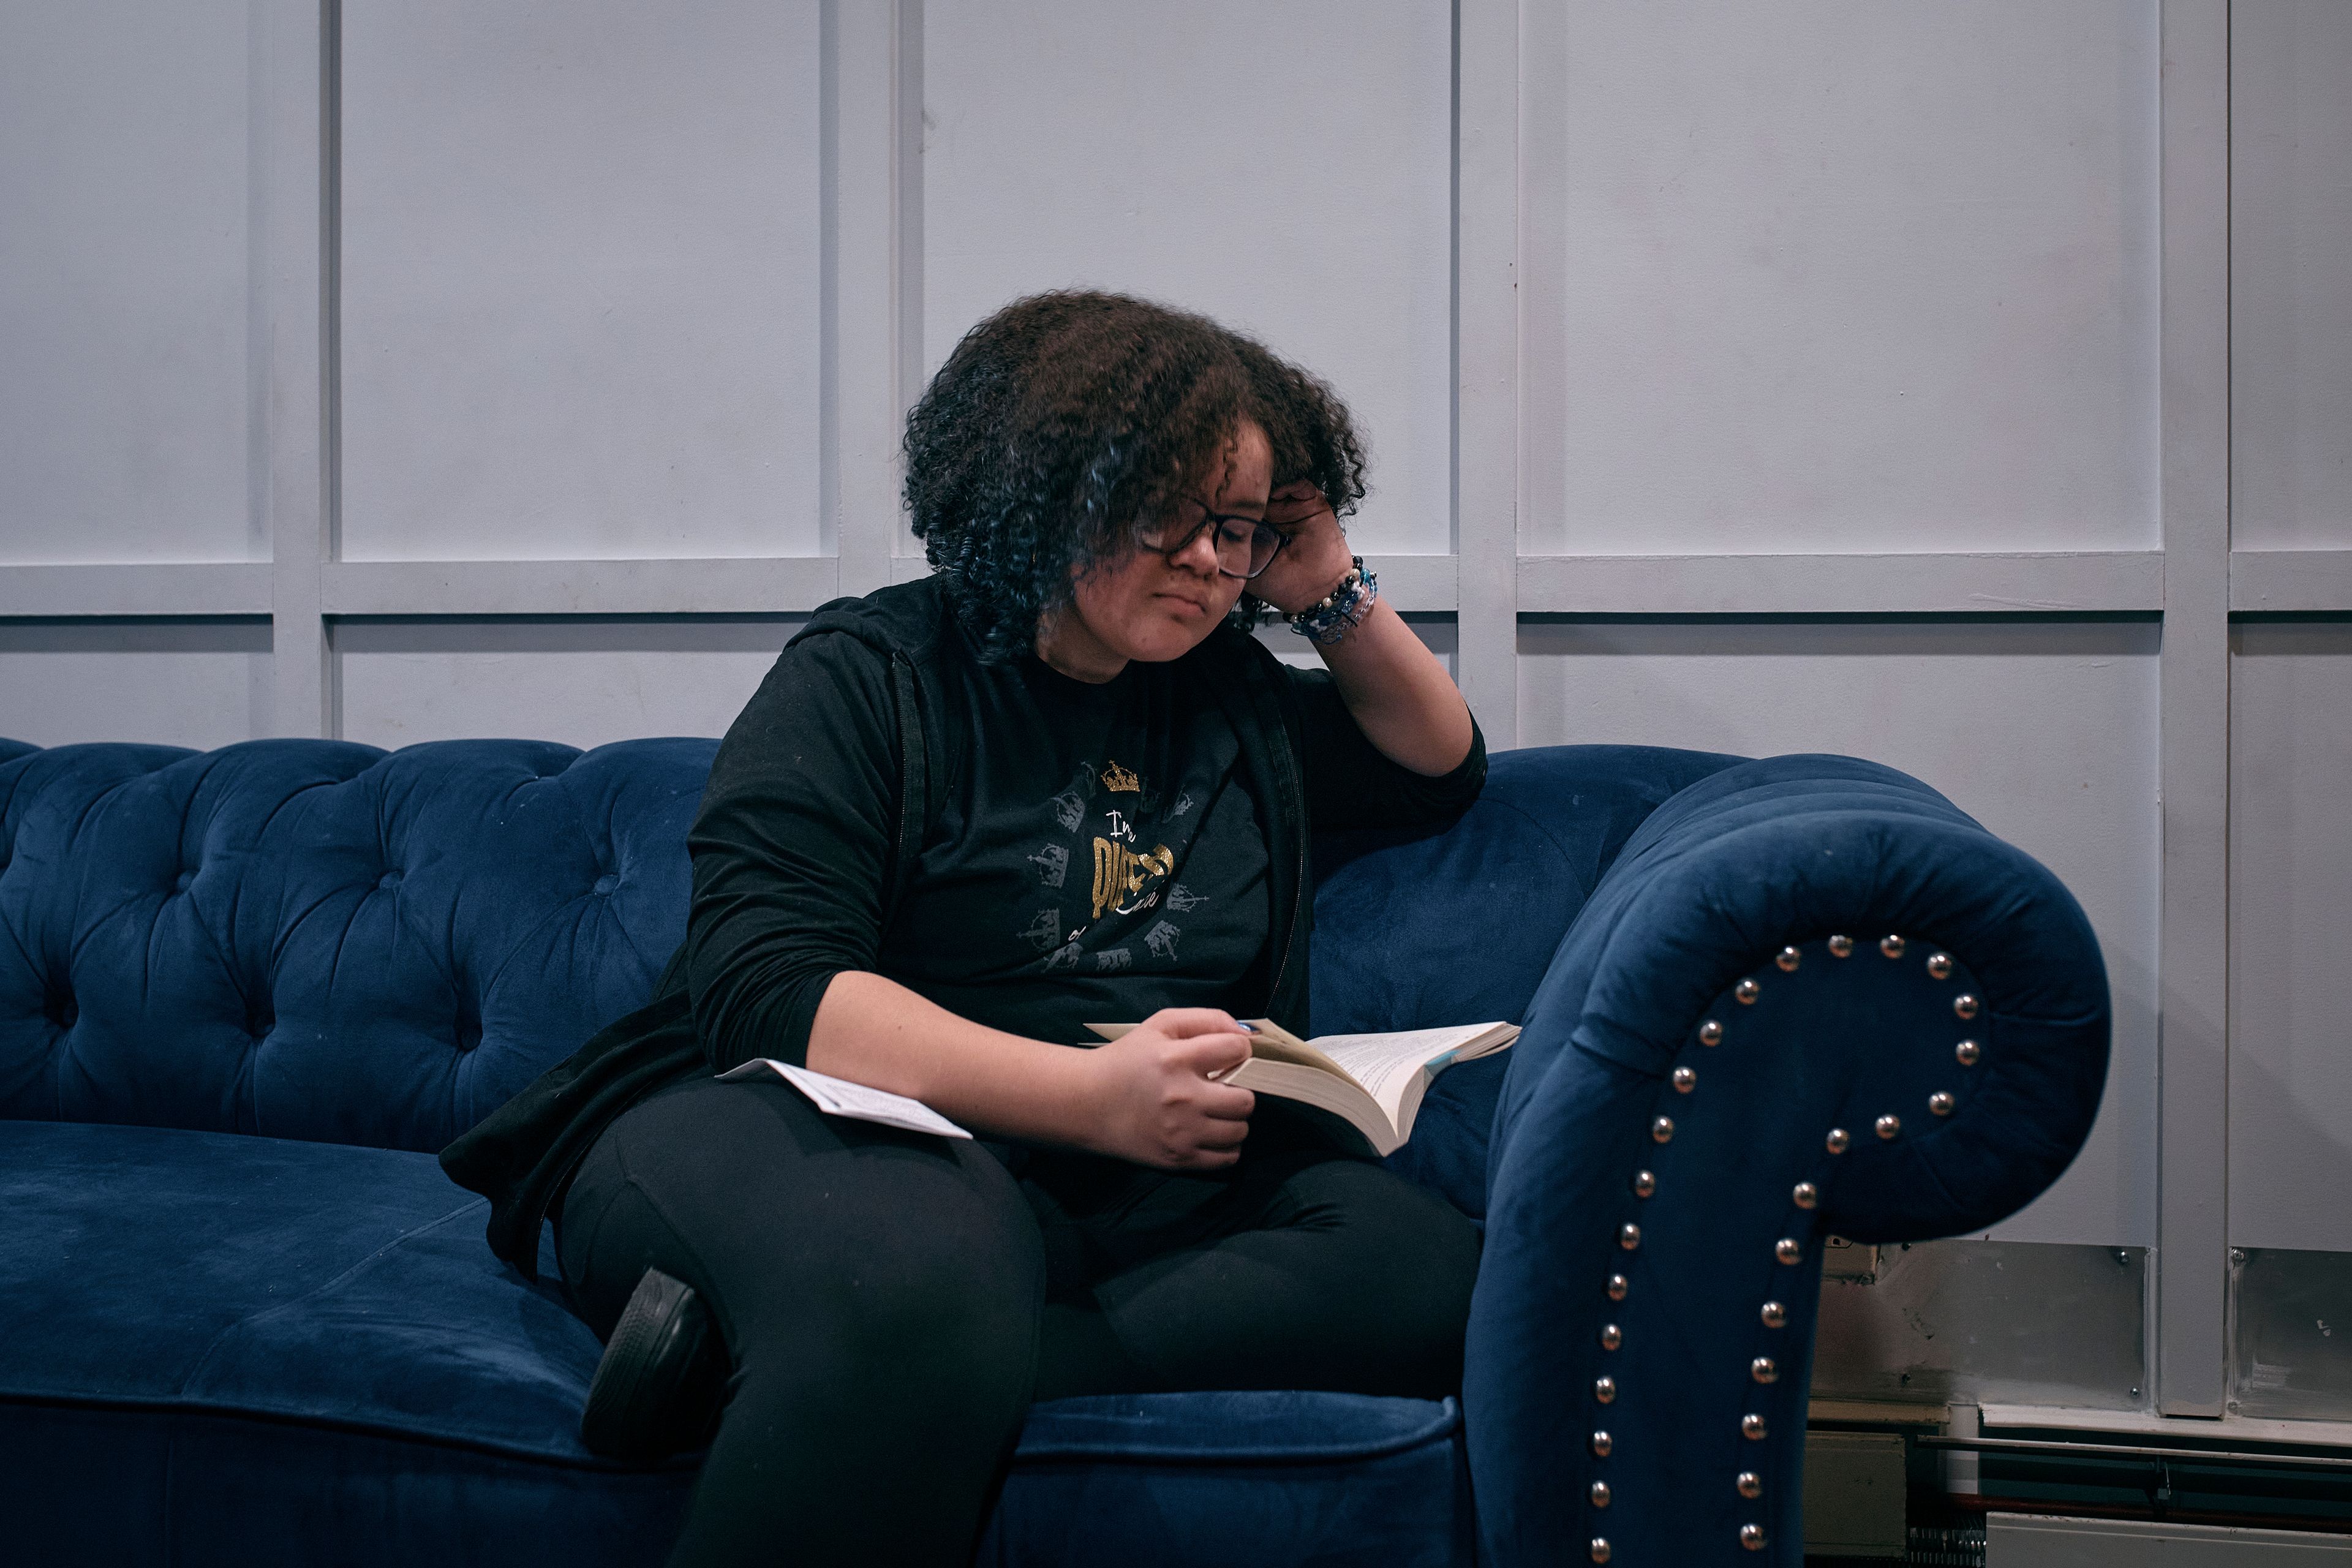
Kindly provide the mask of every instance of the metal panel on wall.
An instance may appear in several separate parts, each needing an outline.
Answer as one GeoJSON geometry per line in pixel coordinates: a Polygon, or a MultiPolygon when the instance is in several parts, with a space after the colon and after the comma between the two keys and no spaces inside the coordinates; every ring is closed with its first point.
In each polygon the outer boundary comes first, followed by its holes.
{"type": "Polygon", "coordinates": [[[254,498],[251,226],[257,221],[249,169],[247,7],[243,0],[194,0],[164,6],[96,0],[87,5],[15,5],[0,9],[0,562],[244,561],[268,554],[254,498]]]}
{"type": "Polygon", "coordinates": [[[2115,1048],[2105,1100],[2089,1143],[2059,1184],[2031,1207],[1987,1234],[2004,1240],[2148,1246],[2154,1235],[2157,891],[2157,626],[2148,620],[1876,622],[1858,619],[1601,617],[1529,622],[1520,628],[1522,743],[1608,742],[1654,744],[1761,755],[1820,751],[1868,757],[1910,773],[2052,868],[2082,902],[2102,942],[2116,1011],[2115,1048]]]}
{"type": "Polygon", "coordinates": [[[348,6],[343,14],[341,150],[341,555],[350,560],[582,558],[813,554],[830,545],[818,516],[821,282],[818,8],[720,0],[650,7],[614,0],[528,7],[424,0],[415,5],[348,6]]]}
{"type": "Polygon", "coordinates": [[[722,736],[804,619],[799,617],[536,616],[488,620],[355,620],[338,623],[334,632],[344,738],[392,748],[423,741],[468,737],[530,737],[584,747],[646,736],[722,736]]]}
{"type": "Polygon", "coordinates": [[[924,0],[920,374],[929,376],[969,326],[1012,298],[1055,287],[1108,287],[1202,311],[1256,335],[1330,382],[1356,412],[1370,440],[1373,491],[1350,533],[1361,552],[1448,553],[1451,550],[1451,336],[1452,22],[1448,7],[1400,0],[1308,0],[1276,7],[1228,0],[1174,5],[1101,5],[1080,0],[924,0]]]}
{"type": "Polygon", "coordinates": [[[2352,167],[2352,8],[2336,0],[2267,0],[2232,7],[2231,23],[2232,469],[2232,543],[2241,550],[2352,547],[2352,197],[2347,195],[2347,169],[2352,167]]]}
{"type": "Polygon", "coordinates": [[[2145,548],[2156,542],[2157,46],[2154,7],[2129,0],[2013,0],[1961,6],[1871,6],[1815,0],[1762,7],[1680,1],[1530,10],[1524,297],[1528,326],[1522,549],[1591,553],[2145,548]]]}

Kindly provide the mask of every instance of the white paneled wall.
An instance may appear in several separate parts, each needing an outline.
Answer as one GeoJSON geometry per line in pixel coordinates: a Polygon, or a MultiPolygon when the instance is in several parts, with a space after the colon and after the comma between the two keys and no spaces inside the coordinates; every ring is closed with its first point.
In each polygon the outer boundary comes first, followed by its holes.
{"type": "Polygon", "coordinates": [[[343,620],[336,627],[333,642],[341,670],[342,732],[347,738],[390,748],[427,740],[525,735],[583,746],[649,736],[723,734],[804,618],[601,617],[542,616],[488,620],[343,620]]]}
{"type": "Polygon", "coordinates": [[[2250,623],[2238,628],[2232,693],[2232,879],[2230,1233],[2234,1246],[2352,1251],[2352,1214],[2345,1174],[2352,1166],[2352,1051],[2347,1051],[2347,977],[2352,975],[2352,923],[2346,921],[2347,891],[2352,888],[2352,623],[2250,623]]]}
{"type": "Polygon", "coordinates": [[[2345,682],[2352,636],[2352,11],[2333,0],[1994,0],[1947,6],[1715,0],[1303,0],[1149,5],[1066,0],[703,0],[650,8],[607,0],[0,4],[0,732],[47,744],[105,736],[209,745],[262,733],[332,733],[382,744],[518,731],[576,743],[721,730],[798,620],[823,600],[924,571],[895,504],[897,421],[962,331],[1008,298],[1053,286],[1118,287],[1218,314],[1318,370],[1358,408],[1375,463],[1356,536],[1503,745],[1601,741],[1871,755],[1916,773],[2067,878],[2099,930],[2116,997],[2116,1063],[2101,1123],[2076,1167],[2000,1237],[2152,1248],[2151,1399],[2173,1415],[2221,1413],[2227,1247],[2352,1249],[2334,1194],[2352,1185],[2352,1079],[2331,994],[2349,959],[2331,914],[2352,900],[2345,682]]]}
{"type": "Polygon", "coordinates": [[[1527,219],[1541,238],[1527,254],[1526,549],[1591,553],[2145,549],[2155,545],[2157,25],[2141,0],[1889,7],[1817,0],[1759,6],[1675,0],[1669,4],[1570,5],[1528,22],[1527,219]]]}
{"type": "Polygon", "coordinates": [[[0,5],[0,562],[243,561],[268,554],[253,498],[251,223],[251,42],[241,0],[187,0],[184,5],[93,0],[87,5],[0,5]]]}
{"type": "Polygon", "coordinates": [[[90,617],[68,619],[0,619],[0,735],[49,744],[125,740],[207,749],[245,740],[266,729],[270,710],[271,629],[267,618],[213,619],[90,617]]]}
{"type": "Polygon", "coordinates": [[[2352,548],[2352,8],[2335,0],[2273,0],[2235,8],[2231,37],[2233,418],[2236,446],[2233,468],[2232,539],[2241,551],[2352,548]]]}
{"type": "Polygon", "coordinates": [[[1353,531],[1363,547],[1387,553],[1451,552],[1451,379],[1452,16],[1445,5],[1333,0],[1194,0],[1181,5],[1106,5],[1093,0],[924,0],[923,17],[922,371],[932,372],[970,326],[1005,301],[1046,287],[1105,286],[1197,309],[1254,334],[1334,382],[1360,417],[1376,461],[1372,491],[1353,531]]]}
{"type": "Polygon", "coordinates": [[[820,67],[816,7],[742,0],[499,5],[433,1],[351,7],[343,19],[341,137],[341,555],[347,561],[805,555],[819,553],[820,67]]]}

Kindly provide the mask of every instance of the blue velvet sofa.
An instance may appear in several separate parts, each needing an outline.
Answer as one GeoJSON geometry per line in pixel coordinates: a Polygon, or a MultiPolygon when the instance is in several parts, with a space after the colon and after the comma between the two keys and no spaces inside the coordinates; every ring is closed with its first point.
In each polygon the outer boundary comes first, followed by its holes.
{"type": "MultiPolygon", "coordinates": [[[[1319,841],[1314,1013],[1319,1031],[1520,1018],[1515,1050],[1446,1075],[1395,1164],[1485,1223],[1465,1397],[1441,1403],[1288,1393],[1073,1400],[1035,1410],[979,1556],[988,1564],[1253,1565],[1799,1563],[1801,1443],[1822,1237],[1907,1240],[1984,1226],[2053,1181],[2086,1136],[2105,1074],[2109,1010],[2100,957],[2078,907],[2054,878],[1915,780],[1864,762],[1584,746],[1498,755],[1483,801],[1448,833],[1319,841]]],[[[450,742],[389,752],[338,742],[257,742],[203,754],[137,744],[0,749],[0,1557],[30,1563],[627,1564],[657,1562],[682,1510],[693,1465],[628,1469],[585,1453],[575,1423],[600,1348],[550,1284],[529,1285],[487,1252],[482,1203],[446,1181],[433,1152],[646,994],[684,927],[685,837],[714,743],[675,739],[578,751],[530,742],[450,742]]]]}

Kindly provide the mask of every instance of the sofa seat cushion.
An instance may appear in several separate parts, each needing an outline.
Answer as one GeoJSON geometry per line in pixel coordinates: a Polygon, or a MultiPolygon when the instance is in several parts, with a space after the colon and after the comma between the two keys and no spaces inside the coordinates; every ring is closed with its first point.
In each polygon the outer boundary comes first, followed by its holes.
{"type": "Polygon", "coordinates": [[[1227,1392],[1063,1400],[1033,1409],[978,1560],[991,1568],[1035,1563],[1120,1564],[1124,1568],[1290,1568],[1301,1563],[1370,1568],[1448,1568],[1475,1562],[1475,1529],[1458,1403],[1302,1392],[1227,1392]]]}
{"type": "MultiPolygon", "coordinates": [[[[530,1285],[493,1259],[481,1238],[487,1207],[421,1153],[173,1129],[0,1120],[0,1472],[11,1476],[13,1533],[47,1548],[32,1560],[156,1563],[360,1561],[590,1564],[658,1562],[681,1514],[694,1470],[689,1461],[647,1471],[606,1465],[580,1447],[576,1420],[601,1350],[551,1284],[530,1285]]],[[[1195,1562],[1213,1541],[1225,1562],[1467,1563],[1468,1513],[1454,1405],[1311,1394],[1203,1394],[1060,1402],[1034,1411],[987,1548],[990,1563],[1195,1562]]]]}
{"type": "Polygon", "coordinates": [[[12,1218],[0,1257],[0,1331],[12,1352],[0,1360],[0,1398],[172,1405],[369,1429],[564,1460],[586,1460],[574,1431],[582,1396],[601,1351],[552,1287],[530,1288],[490,1257],[481,1238],[487,1204],[451,1184],[430,1157],[404,1152],[170,1129],[0,1121],[0,1200],[12,1218]]]}

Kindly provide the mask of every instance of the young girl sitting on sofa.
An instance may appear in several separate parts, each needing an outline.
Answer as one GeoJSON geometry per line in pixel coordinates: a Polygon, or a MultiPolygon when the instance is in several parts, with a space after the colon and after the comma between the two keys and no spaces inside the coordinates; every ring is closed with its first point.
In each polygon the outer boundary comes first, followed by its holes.
{"type": "Polygon", "coordinates": [[[826,607],[792,641],[723,741],[694,826],[688,932],[649,1006],[613,1025],[442,1155],[453,1177],[493,1198],[492,1246],[528,1271],[547,1215],[573,1304],[608,1343],[583,1430],[600,1451],[642,1458],[709,1442],[673,1563],[966,1563],[1031,1402],[1084,1394],[1276,1387],[1437,1397],[1456,1391],[1478,1239],[1467,1220],[1296,1110],[1219,1080],[1249,1055],[1244,1016],[1307,1033],[1310,830],[1444,823],[1474,801],[1486,773],[1484,742],[1451,679],[1351,556],[1338,521],[1363,495],[1361,447],[1346,409],[1320,381],[1209,320],[1117,295],[1060,292],[1017,301],[971,330],[908,417],[906,497],[935,575],[826,607]],[[777,1076],[719,1082],[715,1074],[768,1058],[917,1099],[980,1135],[969,1142],[827,1117],[777,1076]],[[1326,669],[1287,668],[1249,633],[1269,608],[1309,637],[1326,669]],[[1088,1023],[1140,1020],[1122,1039],[1081,1051],[1088,1023]]]}

